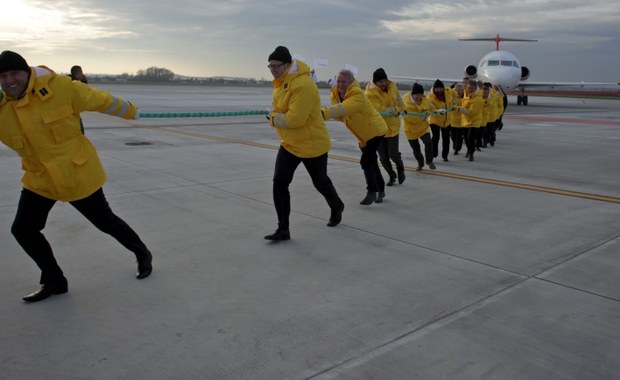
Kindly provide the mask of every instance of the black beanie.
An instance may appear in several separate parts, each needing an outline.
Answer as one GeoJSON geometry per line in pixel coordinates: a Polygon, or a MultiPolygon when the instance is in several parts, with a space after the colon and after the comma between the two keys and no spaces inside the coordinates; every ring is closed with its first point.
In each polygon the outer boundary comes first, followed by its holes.
{"type": "Polygon", "coordinates": [[[434,82],[434,83],[433,87],[436,88],[444,88],[444,85],[442,81],[438,79],[434,82]]]}
{"type": "Polygon", "coordinates": [[[292,63],[292,57],[289,51],[286,47],[282,46],[278,46],[268,57],[268,61],[274,60],[283,62],[284,63],[292,63]]]}
{"type": "Polygon", "coordinates": [[[424,90],[423,86],[418,83],[414,83],[412,89],[411,94],[415,95],[416,94],[424,94],[424,90]]]}
{"type": "Polygon", "coordinates": [[[383,68],[378,68],[378,69],[374,71],[373,76],[373,80],[372,78],[373,83],[377,83],[379,81],[384,79],[388,79],[386,74],[383,68]]]}
{"type": "Polygon", "coordinates": [[[30,68],[25,60],[22,56],[17,53],[11,51],[5,50],[0,55],[0,73],[11,71],[18,71],[18,70],[30,72],[30,68]]]}

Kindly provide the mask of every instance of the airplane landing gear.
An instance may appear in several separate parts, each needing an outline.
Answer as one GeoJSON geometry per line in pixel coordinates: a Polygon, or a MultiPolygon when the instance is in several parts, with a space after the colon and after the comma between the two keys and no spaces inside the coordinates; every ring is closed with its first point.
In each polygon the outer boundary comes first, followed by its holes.
{"type": "Polygon", "coordinates": [[[518,95],[517,98],[517,105],[521,105],[526,106],[528,105],[528,96],[526,95],[518,95]]]}

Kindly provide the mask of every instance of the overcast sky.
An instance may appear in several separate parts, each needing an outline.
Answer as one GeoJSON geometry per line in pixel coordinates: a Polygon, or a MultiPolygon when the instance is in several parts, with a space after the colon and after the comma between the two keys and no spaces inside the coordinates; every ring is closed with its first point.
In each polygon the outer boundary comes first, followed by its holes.
{"type": "Polygon", "coordinates": [[[477,64],[484,54],[496,48],[493,42],[458,42],[459,38],[494,37],[498,32],[502,37],[536,39],[534,43],[504,42],[499,48],[515,53],[522,65],[530,68],[532,81],[620,81],[620,2],[612,0],[505,0],[467,1],[341,0],[287,1],[265,0],[168,0],[12,0],[4,6],[0,41],[2,50],[13,50],[22,54],[31,65],[46,65],[58,72],[68,72],[71,65],[80,64],[87,73],[113,74],[130,73],[153,66],[168,68],[177,74],[192,76],[235,76],[271,79],[267,66],[267,58],[277,45],[283,45],[309,62],[314,58],[326,59],[329,67],[317,71],[319,79],[328,79],[347,64],[357,67],[359,80],[367,80],[377,67],[384,67],[389,75],[460,78],[466,65],[477,64]]]}

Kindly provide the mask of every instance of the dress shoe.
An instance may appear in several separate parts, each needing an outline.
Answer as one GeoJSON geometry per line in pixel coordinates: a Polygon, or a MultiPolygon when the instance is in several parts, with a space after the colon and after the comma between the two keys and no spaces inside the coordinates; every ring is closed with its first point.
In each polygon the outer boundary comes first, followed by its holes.
{"type": "Polygon", "coordinates": [[[264,237],[264,239],[274,241],[281,241],[290,240],[290,234],[289,229],[282,229],[278,228],[273,234],[268,235],[264,237]]]}
{"type": "Polygon", "coordinates": [[[360,203],[360,204],[365,205],[369,205],[376,201],[377,197],[376,193],[368,191],[366,196],[360,203]]]}
{"type": "Polygon", "coordinates": [[[40,289],[30,294],[23,297],[22,299],[27,302],[37,302],[45,299],[52,295],[56,295],[61,294],[68,292],[68,285],[66,279],[64,281],[58,284],[42,284],[40,289]]]}
{"type": "Polygon", "coordinates": [[[344,209],[344,203],[340,203],[342,204],[340,206],[336,208],[331,210],[331,213],[330,218],[327,224],[327,226],[332,227],[337,225],[341,222],[342,218],[342,213],[344,209]]]}
{"type": "Polygon", "coordinates": [[[443,161],[445,162],[449,162],[449,161],[448,157],[443,157],[443,161]]]}
{"type": "Polygon", "coordinates": [[[385,184],[388,186],[392,186],[394,185],[396,180],[396,176],[390,176],[389,181],[385,184]]]}
{"type": "Polygon", "coordinates": [[[455,152],[454,150],[454,155],[459,155],[459,151],[457,149],[455,152]]]}
{"type": "Polygon", "coordinates": [[[138,267],[136,275],[137,280],[138,279],[143,279],[149,276],[152,272],[152,255],[151,253],[147,251],[147,255],[146,253],[141,259],[138,259],[138,267]]]}
{"type": "Polygon", "coordinates": [[[406,177],[404,170],[400,171],[398,171],[398,183],[401,184],[405,181],[406,177]]]}
{"type": "Polygon", "coordinates": [[[385,192],[378,192],[377,199],[376,198],[375,203],[382,203],[384,198],[385,198],[385,192]]]}
{"type": "Polygon", "coordinates": [[[431,170],[435,170],[436,169],[436,165],[432,162],[428,163],[428,165],[431,170]]]}
{"type": "Polygon", "coordinates": [[[469,161],[472,162],[470,161],[474,161],[474,157],[472,153],[469,157],[469,161]]]}

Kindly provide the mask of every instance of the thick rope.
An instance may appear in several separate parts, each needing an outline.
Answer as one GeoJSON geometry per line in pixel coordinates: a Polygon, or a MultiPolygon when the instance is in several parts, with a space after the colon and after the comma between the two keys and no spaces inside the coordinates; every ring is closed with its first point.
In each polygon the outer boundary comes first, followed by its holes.
{"type": "Polygon", "coordinates": [[[215,117],[223,117],[240,116],[263,115],[269,115],[270,112],[266,110],[247,110],[245,111],[237,111],[215,112],[191,112],[183,113],[185,112],[175,113],[139,113],[139,118],[192,118],[215,117]]]}

